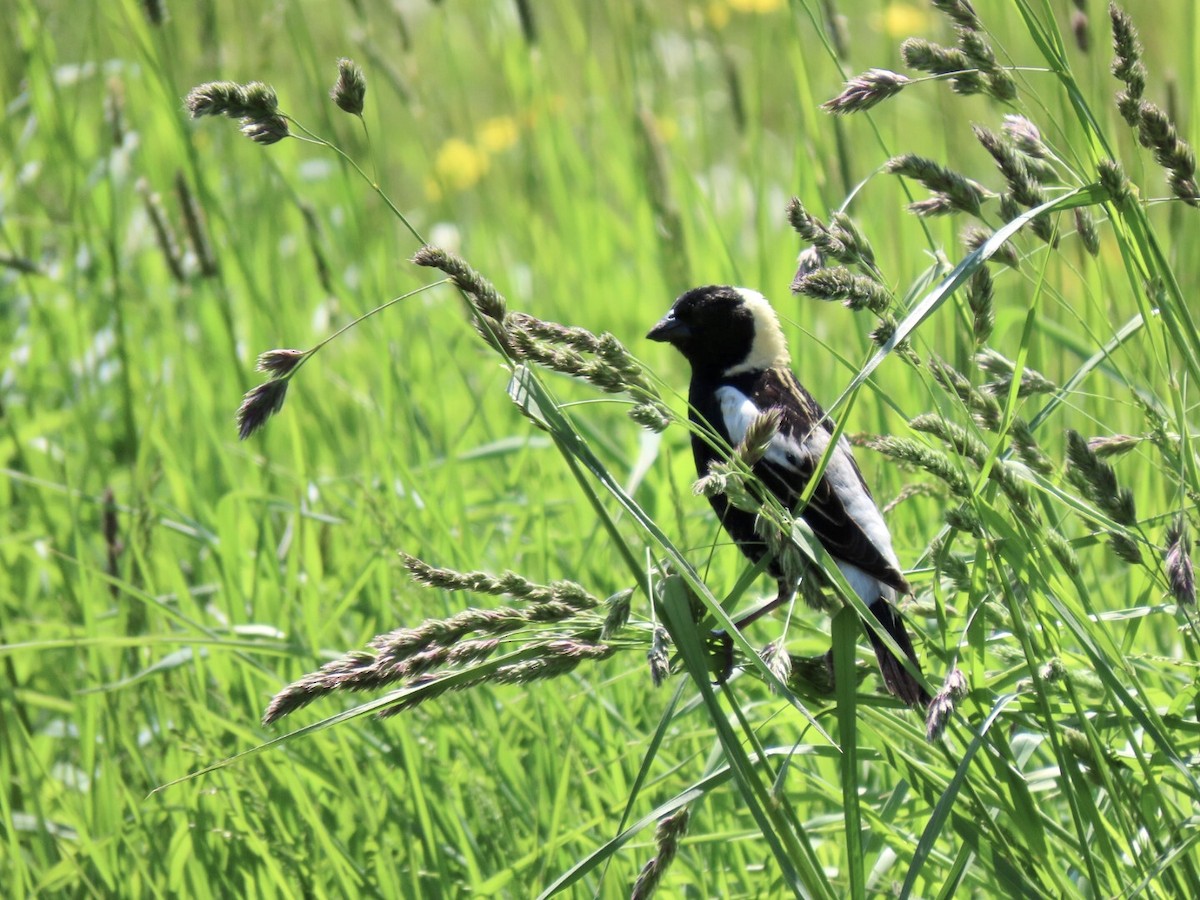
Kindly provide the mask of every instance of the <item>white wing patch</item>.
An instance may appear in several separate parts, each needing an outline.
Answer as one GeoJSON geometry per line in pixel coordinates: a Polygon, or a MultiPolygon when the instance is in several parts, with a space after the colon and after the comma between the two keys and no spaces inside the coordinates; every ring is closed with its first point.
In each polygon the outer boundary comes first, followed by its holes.
{"type": "MultiPolygon", "coordinates": [[[[864,487],[854,466],[848,442],[843,437],[831,455],[822,475],[829,483],[850,519],[854,521],[887,562],[899,573],[901,566],[892,546],[890,534],[878,508],[864,487]]],[[[800,436],[779,433],[774,436],[764,458],[781,469],[799,474],[815,465],[825,455],[831,435],[818,424],[808,435],[800,436]]],[[[732,444],[736,447],[744,438],[751,422],[761,413],[751,398],[732,386],[725,385],[716,389],[722,418],[732,444]]],[[[857,594],[869,603],[877,599],[885,585],[848,561],[834,559],[857,594]]]]}

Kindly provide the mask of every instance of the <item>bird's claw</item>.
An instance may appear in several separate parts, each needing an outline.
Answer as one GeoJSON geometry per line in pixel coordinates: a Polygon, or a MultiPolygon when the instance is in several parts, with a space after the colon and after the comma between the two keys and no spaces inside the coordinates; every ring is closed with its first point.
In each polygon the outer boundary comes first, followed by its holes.
{"type": "Polygon", "coordinates": [[[734,658],[734,648],[731,636],[723,629],[716,629],[710,632],[710,643],[716,643],[715,652],[712,659],[715,664],[715,684],[724,685],[732,674],[734,658]]]}

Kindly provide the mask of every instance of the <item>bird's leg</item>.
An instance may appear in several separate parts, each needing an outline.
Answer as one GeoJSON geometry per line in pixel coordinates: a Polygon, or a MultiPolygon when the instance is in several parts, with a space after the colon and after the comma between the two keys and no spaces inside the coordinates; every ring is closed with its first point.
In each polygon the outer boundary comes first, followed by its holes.
{"type": "MultiPolygon", "coordinates": [[[[794,587],[789,579],[781,578],[778,581],[778,592],[776,598],[736,620],[734,624],[739,631],[771,612],[790,600],[794,592],[794,587]]],[[[717,684],[724,684],[732,674],[733,662],[733,642],[731,636],[723,629],[715,629],[711,636],[721,644],[717,655],[721,666],[717,673],[717,684]]]]}

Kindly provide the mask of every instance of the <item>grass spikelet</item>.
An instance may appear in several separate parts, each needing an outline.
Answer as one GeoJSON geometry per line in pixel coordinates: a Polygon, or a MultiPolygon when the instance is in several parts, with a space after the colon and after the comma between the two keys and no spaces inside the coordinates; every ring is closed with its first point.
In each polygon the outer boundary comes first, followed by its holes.
{"type": "Polygon", "coordinates": [[[782,414],[782,409],[774,407],[756,415],[747,428],[745,436],[736,449],[736,453],[746,466],[752,466],[764,456],[778,432],[782,414]]]}
{"type": "Polygon", "coordinates": [[[897,461],[917,466],[945,483],[954,495],[962,497],[970,496],[971,490],[970,483],[960,468],[948,455],[916,440],[893,436],[885,436],[868,441],[867,446],[897,461]]]}
{"type": "Polygon", "coordinates": [[[674,420],[669,410],[659,402],[648,401],[636,404],[628,411],[628,417],[641,427],[658,434],[667,429],[674,420]]]}
{"type": "Polygon", "coordinates": [[[1173,519],[1166,532],[1167,549],[1165,555],[1165,566],[1171,593],[1178,604],[1192,606],[1196,601],[1196,591],[1194,570],[1191,555],[1191,544],[1186,516],[1180,513],[1173,519]]]}
{"type": "Polygon", "coordinates": [[[632,607],[633,588],[629,588],[612,595],[603,604],[609,608],[599,637],[603,641],[609,639],[626,626],[631,615],[632,607]]]}
{"type": "MultiPolygon", "coordinates": [[[[993,236],[994,232],[975,224],[968,224],[962,230],[960,238],[967,249],[973,251],[977,249],[984,244],[993,236]]],[[[1005,242],[999,249],[994,252],[988,261],[1002,263],[1015,270],[1020,270],[1020,261],[1016,249],[1011,243],[1005,242]]]]}
{"type": "Polygon", "coordinates": [[[1052,163],[1053,155],[1043,140],[1040,131],[1034,123],[1026,117],[1015,114],[1004,115],[1002,131],[1024,159],[1035,179],[1043,183],[1057,181],[1058,176],[1052,163]]]}
{"type": "Polygon", "coordinates": [[[507,313],[506,301],[493,285],[462,259],[449,251],[426,245],[413,256],[412,262],[418,266],[436,268],[452,278],[457,287],[467,295],[476,311],[499,326],[503,326],[507,313]]]}
{"type": "Polygon", "coordinates": [[[983,466],[989,455],[989,449],[985,443],[966,431],[963,427],[949,421],[938,414],[929,413],[916,416],[909,421],[909,425],[913,430],[937,437],[949,446],[958,454],[970,460],[978,466],[983,466]]]}
{"type": "Polygon", "coordinates": [[[289,376],[308,355],[307,351],[292,349],[275,349],[263,353],[258,356],[256,363],[256,371],[269,373],[275,378],[289,376]]]}
{"type": "Polygon", "coordinates": [[[908,67],[935,75],[954,75],[955,90],[959,93],[977,93],[983,90],[983,82],[978,73],[974,72],[965,54],[961,49],[946,47],[925,39],[910,37],[903,42],[900,49],[902,57],[908,67]]]}
{"type": "Polygon", "coordinates": [[[1178,137],[1175,127],[1165,112],[1155,104],[1143,100],[1139,108],[1138,139],[1143,146],[1153,150],[1155,159],[1168,173],[1168,182],[1173,193],[1191,206],[1200,206],[1200,188],[1195,179],[1196,160],[1194,152],[1189,144],[1178,137]]]}
{"type": "Polygon", "coordinates": [[[825,111],[838,115],[845,115],[868,110],[885,100],[897,94],[913,81],[904,75],[884,69],[873,68],[850,79],[845,84],[842,92],[821,105],[825,111]]]}
{"type": "MultiPolygon", "coordinates": [[[[1024,156],[1007,137],[980,125],[973,125],[972,129],[978,141],[993,158],[1008,186],[1008,193],[1014,201],[1022,206],[1030,208],[1043,204],[1047,199],[1046,193],[1032,171],[1024,156]]],[[[1052,242],[1052,226],[1044,216],[1039,216],[1029,225],[1036,234],[1048,243],[1052,242]]],[[[1006,219],[1014,218],[1006,213],[1006,219]]]]}
{"type": "Polygon", "coordinates": [[[247,392],[235,415],[239,439],[244,440],[248,438],[265,425],[266,421],[281,410],[285,400],[289,380],[280,378],[258,385],[247,392]]]}
{"type": "Polygon", "coordinates": [[[1078,576],[1082,570],[1079,560],[1070,541],[1059,532],[1051,527],[1044,531],[1044,537],[1051,552],[1066,573],[1071,576],[1078,576]]]}
{"type": "Polygon", "coordinates": [[[330,97],[339,108],[350,114],[361,117],[363,111],[366,91],[366,80],[362,69],[353,61],[347,58],[340,58],[337,62],[338,75],[334,84],[330,91],[330,97]]]}
{"type": "Polygon", "coordinates": [[[1111,68],[1112,74],[1125,85],[1125,89],[1117,94],[1117,104],[1119,112],[1130,127],[1137,128],[1139,124],[1141,103],[1146,84],[1147,70],[1141,60],[1142,49],[1132,18],[1114,2],[1109,4],[1109,14],[1112,27],[1114,59],[1111,68]]]}
{"type": "Polygon", "coordinates": [[[663,876],[677,855],[679,843],[687,831],[690,815],[690,810],[686,805],[658,821],[655,834],[656,848],[655,855],[642,868],[631,892],[631,900],[647,900],[655,894],[663,876]]]}
{"type": "Polygon", "coordinates": [[[268,103],[264,109],[265,94],[256,93],[253,107],[243,85],[230,81],[204,83],[193,88],[184,99],[185,106],[192,118],[199,118],[207,116],[225,116],[235,118],[275,114],[277,101],[268,103]]]}
{"type": "Polygon", "coordinates": [[[496,576],[481,571],[465,572],[433,566],[412,555],[401,553],[403,563],[413,580],[424,586],[452,591],[468,591],[485,595],[504,596],[534,603],[560,603],[573,610],[589,610],[600,606],[600,601],[575,582],[559,581],[547,586],[537,584],[512,571],[496,576]]]}
{"type": "Polygon", "coordinates": [[[268,146],[276,143],[289,136],[289,128],[287,120],[282,116],[277,115],[258,120],[245,120],[241,127],[241,133],[252,141],[261,145],[268,146]]]}
{"type": "Polygon", "coordinates": [[[1041,449],[1033,434],[1028,422],[1020,416],[1014,416],[1010,424],[1010,431],[1013,445],[1022,461],[1031,469],[1044,475],[1051,475],[1055,469],[1054,464],[1041,449]]]}
{"type": "Polygon", "coordinates": [[[1087,446],[1099,459],[1122,455],[1131,451],[1146,439],[1142,436],[1118,434],[1109,436],[1092,438],[1087,440],[1087,446]]]}
{"type": "Polygon", "coordinates": [[[1132,197],[1132,187],[1120,163],[1111,159],[1103,159],[1098,164],[1098,174],[1101,185],[1106,189],[1112,201],[1119,204],[1124,202],[1132,197]]]}
{"type": "Polygon", "coordinates": [[[789,222],[803,240],[817,249],[823,254],[842,262],[847,262],[847,248],[844,242],[826,225],[818,218],[810,213],[797,197],[793,197],[788,204],[786,212],[789,222]]]}
{"type": "Polygon", "coordinates": [[[830,218],[830,233],[835,235],[846,249],[846,254],[842,261],[848,264],[857,264],[876,273],[874,252],[869,242],[849,215],[839,210],[833,213],[830,218]]]}
{"type": "Polygon", "coordinates": [[[995,320],[995,313],[993,301],[994,294],[992,278],[987,267],[983,265],[973,274],[967,294],[967,301],[972,313],[973,335],[976,345],[980,346],[987,342],[993,332],[995,320]]]}
{"type": "Polygon", "coordinates": [[[963,29],[970,31],[980,30],[982,25],[971,4],[962,0],[932,0],[932,5],[950,19],[954,24],[963,29]]]}
{"type": "Polygon", "coordinates": [[[965,533],[977,539],[982,540],[986,538],[986,531],[977,514],[968,506],[964,504],[944,511],[944,520],[949,527],[965,533]]]}
{"type": "Polygon", "coordinates": [[[241,119],[242,133],[257,143],[265,145],[275,143],[290,135],[286,117],[279,111],[277,95],[271,87],[261,82],[252,82],[244,85],[226,81],[206,83],[193,88],[185,98],[185,106],[192,117],[220,116],[241,119]]]}
{"type": "MultiPolygon", "coordinates": [[[[869,339],[878,347],[885,347],[895,334],[898,324],[896,319],[890,312],[886,311],[879,314],[879,320],[876,326],[868,334],[869,339]]],[[[895,351],[903,359],[914,367],[920,367],[921,363],[920,357],[913,349],[910,341],[906,338],[895,345],[895,351]]]]}
{"type": "Polygon", "coordinates": [[[840,300],[847,308],[855,310],[866,309],[877,314],[885,312],[893,302],[892,294],[880,283],[869,277],[856,274],[841,266],[818,270],[797,280],[792,287],[795,292],[816,299],[828,301],[840,300]]]}
{"type": "Polygon", "coordinates": [[[963,28],[959,32],[959,45],[971,66],[982,73],[987,92],[994,98],[1002,102],[1010,102],[1017,97],[1016,83],[1012,76],[997,63],[994,52],[982,33],[976,30],[963,28]]]}
{"type": "Polygon", "coordinates": [[[884,170],[891,174],[907,177],[917,181],[947,203],[949,208],[940,211],[960,211],[975,215],[980,215],[982,202],[992,194],[976,182],[923,156],[910,153],[888,159],[884,170]]]}
{"type": "MultiPolygon", "coordinates": [[[[1114,470],[1097,456],[1078,432],[1067,430],[1067,478],[1085,498],[1118,524],[1128,527],[1136,525],[1136,515],[1133,495],[1131,491],[1118,485],[1114,470]]],[[[1111,533],[1110,539],[1111,546],[1120,558],[1132,564],[1140,563],[1142,559],[1138,544],[1121,533],[1111,533]]]]}
{"type": "Polygon", "coordinates": [[[968,684],[961,670],[956,667],[948,675],[941,690],[935,695],[928,709],[926,720],[927,739],[932,742],[941,737],[960,700],[966,697],[968,690],[968,684]]]}
{"type": "Polygon", "coordinates": [[[522,312],[515,312],[510,315],[508,324],[511,329],[525,332],[533,338],[551,343],[564,345],[576,351],[595,354],[599,352],[601,347],[601,338],[583,327],[567,326],[540,319],[522,312]]]}
{"type": "Polygon", "coordinates": [[[667,649],[669,642],[669,633],[661,626],[655,626],[653,633],[651,647],[647,654],[647,660],[653,685],[658,688],[666,681],[670,673],[669,655],[667,649]]]}
{"type": "Polygon", "coordinates": [[[1098,257],[1100,250],[1100,238],[1093,215],[1084,207],[1077,207],[1073,212],[1076,225],[1076,230],[1085,249],[1093,258],[1098,257]]]}
{"type": "MultiPolygon", "coordinates": [[[[993,349],[985,349],[976,354],[976,361],[982,371],[990,376],[990,380],[983,385],[983,390],[997,397],[1007,395],[1011,388],[1016,367],[1014,363],[993,349]]],[[[1022,369],[1018,391],[1018,397],[1022,398],[1043,393],[1052,393],[1057,390],[1057,385],[1036,371],[1026,366],[1022,369]]]]}
{"type": "Polygon", "coordinates": [[[1003,415],[1000,405],[996,398],[975,388],[967,377],[944,360],[934,357],[929,364],[930,371],[939,384],[956,394],[969,409],[974,419],[984,428],[991,431],[997,430],[1002,423],[1003,415]]]}

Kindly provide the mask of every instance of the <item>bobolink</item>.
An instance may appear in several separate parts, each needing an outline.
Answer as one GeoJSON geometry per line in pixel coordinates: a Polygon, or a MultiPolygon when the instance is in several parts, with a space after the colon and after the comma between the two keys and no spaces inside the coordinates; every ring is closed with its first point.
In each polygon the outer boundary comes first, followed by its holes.
{"type": "MultiPolygon", "coordinates": [[[[689,398],[691,421],[716,434],[728,449],[738,445],[757,416],[773,408],[780,411],[780,425],[767,450],[753,470],[760,482],[789,510],[802,516],[852,587],[919,671],[919,664],[901,618],[893,604],[897,595],[911,591],[892,547],[890,534],[844,438],[837,443],[809,503],[797,511],[798,502],[828,446],[835,425],[791,371],[787,345],[776,314],[765,297],[755,291],[727,286],[705,286],[684,293],[646,337],[675,346],[692,365],[689,398]]],[[[769,553],[766,545],[755,529],[755,515],[732,505],[723,493],[709,497],[721,523],[746,556],[756,563],[769,553]]],[[[913,707],[928,705],[929,695],[871,629],[867,628],[886,686],[902,701],[913,707]]],[[[789,600],[796,587],[773,559],[768,569],[778,581],[777,599],[737,622],[739,628],[789,600]]],[[[691,444],[698,474],[705,477],[711,464],[727,455],[694,432],[691,444]]]]}

